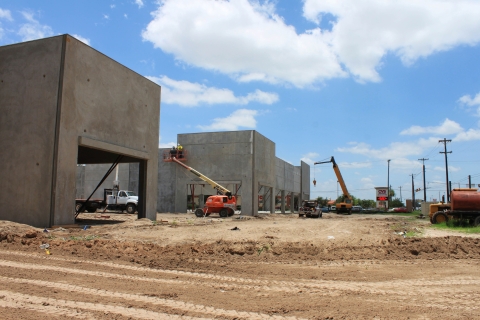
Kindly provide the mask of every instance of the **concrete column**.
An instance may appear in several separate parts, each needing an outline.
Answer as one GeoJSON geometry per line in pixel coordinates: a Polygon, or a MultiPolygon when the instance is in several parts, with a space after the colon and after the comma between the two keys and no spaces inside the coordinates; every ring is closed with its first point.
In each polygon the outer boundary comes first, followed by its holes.
{"type": "Polygon", "coordinates": [[[276,196],[276,192],[274,187],[270,188],[271,192],[270,207],[270,213],[275,213],[275,208],[276,196]]]}
{"type": "Polygon", "coordinates": [[[281,190],[281,213],[284,214],[285,214],[285,190],[281,190]]]}
{"type": "Polygon", "coordinates": [[[291,192],[290,205],[290,209],[291,213],[294,213],[295,212],[294,207],[294,194],[295,193],[291,192]]]}

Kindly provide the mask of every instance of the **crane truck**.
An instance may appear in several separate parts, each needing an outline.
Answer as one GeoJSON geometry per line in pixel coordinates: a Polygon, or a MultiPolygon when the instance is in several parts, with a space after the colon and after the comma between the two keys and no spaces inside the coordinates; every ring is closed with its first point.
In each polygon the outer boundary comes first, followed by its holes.
{"type": "Polygon", "coordinates": [[[480,193],[474,188],[458,188],[451,191],[450,195],[451,203],[446,203],[442,202],[429,205],[429,215],[431,223],[434,224],[446,222],[450,219],[467,219],[475,226],[480,225],[480,193]]]}
{"type": "Polygon", "coordinates": [[[236,206],[236,198],[231,191],[222,186],[211,179],[202,174],[198,171],[186,165],[174,156],[170,159],[180,165],[210,185],[217,191],[218,195],[213,195],[208,197],[206,202],[204,208],[197,208],[195,211],[195,215],[198,217],[203,217],[208,216],[212,213],[218,213],[222,217],[226,217],[231,216],[234,214],[236,206]]]}
{"type": "Polygon", "coordinates": [[[330,160],[326,161],[319,162],[315,162],[314,165],[321,164],[330,163],[330,161],[333,165],[333,169],[336,175],[338,181],[341,187],[343,194],[343,198],[344,198],[342,202],[336,204],[336,212],[337,214],[341,213],[345,213],[349,215],[351,214],[352,208],[352,198],[348,191],[340,171],[337,164],[336,163],[334,157],[332,156],[330,160]]]}

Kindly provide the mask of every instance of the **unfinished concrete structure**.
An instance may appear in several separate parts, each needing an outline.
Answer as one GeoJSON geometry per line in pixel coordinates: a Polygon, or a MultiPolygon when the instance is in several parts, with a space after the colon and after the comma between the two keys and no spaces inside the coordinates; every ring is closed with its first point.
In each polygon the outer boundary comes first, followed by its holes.
{"type": "MultiPolygon", "coordinates": [[[[257,215],[259,210],[275,213],[275,206],[283,212],[287,210],[294,211],[294,199],[309,199],[310,193],[310,186],[309,182],[310,166],[302,161],[300,166],[294,166],[280,159],[275,156],[275,143],[253,130],[243,131],[184,134],[177,135],[177,141],[186,151],[186,160],[185,164],[199,171],[239,196],[242,215],[257,215]]],[[[207,184],[174,162],[162,162],[163,156],[169,149],[160,149],[159,162],[158,212],[187,212],[187,198],[198,197],[197,205],[202,206],[204,197],[216,193],[207,184]]]]}
{"type": "Polygon", "coordinates": [[[121,163],[138,163],[139,217],[155,219],[156,215],[160,94],[160,87],[69,35],[55,37],[0,47],[0,149],[0,186],[3,191],[0,195],[0,218],[41,227],[74,223],[77,164],[104,163],[111,164],[117,160],[121,163]]]}

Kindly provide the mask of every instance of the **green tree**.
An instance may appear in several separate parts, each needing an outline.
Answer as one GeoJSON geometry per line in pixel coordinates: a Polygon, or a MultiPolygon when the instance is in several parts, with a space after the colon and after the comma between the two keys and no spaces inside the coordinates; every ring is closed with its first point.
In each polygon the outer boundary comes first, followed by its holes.
{"type": "Polygon", "coordinates": [[[316,198],[318,199],[316,199],[320,205],[321,206],[326,206],[328,201],[329,201],[329,200],[320,196],[318,197],[316,198]]]}
{"type": "Polygon", "coordinates": [[[399,198],[396,198],[392,200],[390,204],[390,208],[401,207],[405,207],[404,203],[402,201],[401,202],[399,198]]]}

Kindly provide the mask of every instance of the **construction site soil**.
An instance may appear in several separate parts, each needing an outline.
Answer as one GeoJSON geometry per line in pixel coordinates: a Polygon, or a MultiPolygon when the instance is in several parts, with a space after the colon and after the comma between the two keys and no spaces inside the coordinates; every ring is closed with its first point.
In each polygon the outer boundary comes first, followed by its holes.
{"type": "Polygon", "coordinates": [[[326,214],[320,219],[304,219],[292,214],[265,214],[259,217],[245,217],[237,215],[227,218],[211,217],[197,218],[192,214],[157,214],[157,221],[137,219],[137,215],[87,213],[79,215],[78,226],[65,226],[46,230],[0,220],[0,319],[276,319],[479,319],[480,281],[480,239],[478,235],[467,235],[433,229],[427,220],[408,217],[359,214],[349,215],[326,214]]]}

